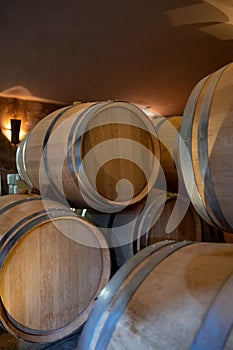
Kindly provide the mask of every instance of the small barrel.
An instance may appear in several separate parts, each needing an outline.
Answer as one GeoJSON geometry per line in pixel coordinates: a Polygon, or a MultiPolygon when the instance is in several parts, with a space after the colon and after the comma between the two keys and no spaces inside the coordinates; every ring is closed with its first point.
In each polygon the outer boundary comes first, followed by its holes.
{"type": "Polygon", "coordinates": [[[89,207],[105,211],[110,208],[122,208],[130,204],[134,204],[144,198],[155,182],[158,174],[160,152],[159,145],[153,125],[148,116],[140,109],[131,103],[116,101],[108,101],[96,103],[80,103],[55,111],[40,121],[20,147],[17,156],[17,167],[22,176],[26,173],[25,182],[29,178],[31,184],[43,194],[52,188],[54,193],[60,194],[61,199],[67,199],[73,207],[89,207]]]}
{"type": "Polygon", "coordinates": [[[1,308],[0,306],[1,321],[5,328],[16,337],[31,342],[52,342],[63,338],[80,328],[86,321],[96,298],[109,279],[110,273],[110,257],[106,242],[98,229],[85,219],[78,217],[68,208],[63,207],[60,203],[33,195],[8,195],[0,198],[1,253],[0,258],[1,271],[0,280],[1,308]]]}
{"type": "Polygon", "coordinates": [[[180,132],[182,140],[179,146],[179,154],[181,169],[187,190],[194,206],[204,220],[223,231],[233,232],[233,213],[232,209],[233,187],[233,159],[232,155],[233,151],[233,124],[232,120],[233,116],[233,106],[232,102],[233,90],[233,63],[231,63],[202,79],[194,88],[186,104],[180,132]]]}
{"type": "Polygon", "coordinates": [[[233,349],[233,305],[232,301],[233,289],[233,245],[229,244],[166,241],[157,243],[142,250],[121,267],[101,293],[83,330],[78,345],[78,350],[101,349],[138,349],[142,350],[187,349],[197,350],[202,349],[233,349]]]}

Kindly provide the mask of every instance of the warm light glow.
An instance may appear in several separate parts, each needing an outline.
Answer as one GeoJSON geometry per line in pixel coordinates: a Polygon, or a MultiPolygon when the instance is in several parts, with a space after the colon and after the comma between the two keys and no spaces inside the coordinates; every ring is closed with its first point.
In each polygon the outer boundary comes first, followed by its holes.
{"type": "MultiPolygon", "coordinates": [[[[11,141],[11,129],[9,128],[1,128],[1,131],[3,135],[7,138],[10,143],[11,141]]],[[[27,134],[24,130],[20,129],[19,140],[22,141],[26,135],[27,134]]]]}
{"type": "Polygon", "coordinates": [[[53,99],[42,98],[40,97],[34,96],[30,90],[25,87],[21,85],[17,85],[19,86],[14,86],[1,92],[0,91],[0,96],[4,97],[8,97],[26,100],[33,101],[52,103],[55,104],[62,105],[66,104],[65,102],[53,100],[53,99]]]}
{"type": "MultiPolygon", "coordinates": [[[[2,134],[7,138],[10,143],[11,141],[11,125],[10,120],[12,117],[12,115],[6,114],[6,113],[1,115],[0,122],[0,126],[2,134]]],[[[21,115],[15,119],[20,119],[22,120],[21,124],[22,126],[20,129],[19,139],[21,142],[26,135],[27,134],[23,128],[23,116],[22,118],[21,115]]]]}
{"type": "Polygon", "coordinates": [[[148,117],[161,116],[161,114],[155,110],[148,106],[137,104],[136,104],[148,117]]]}
{"type": "Polygon", "coordinates": [[[9,129],[1,129],[3,135],[7,138],[10,143],[11,140],[11,130],[9,129]]]}
{"type": "Polygon", "coordinates": [[[167,16],[171,19],[173,25],[176,26],[199,24],[198,30],[199,30],[215,37],[220,40],[233,40],[233,8],[231,0],[226,1],[218,0],[202,0],[202,3],[197,4],[189,5],[171,10],[166,12],[167,16]]]}
{"type": "Polygon", "coordinates": [[[27,134],[24,130],[20,129],[19,138],[20,141],[22,141],[26,135],[27,134]]]}
{"type": "Polygon", "coordinates": [[[4,136],[9,140],[10,143],[11,140],[11,128],[10,119],[11,117],[7,115],[1,115],[0,124],[1,122],[1,131],[4,136]]]}

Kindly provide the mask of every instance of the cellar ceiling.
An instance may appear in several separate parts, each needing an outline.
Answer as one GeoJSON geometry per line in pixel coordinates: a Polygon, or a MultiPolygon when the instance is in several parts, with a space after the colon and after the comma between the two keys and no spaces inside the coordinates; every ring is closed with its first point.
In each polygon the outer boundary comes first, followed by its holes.
{"type": "Polygon", "coordinates": [[[77,101],[97,101],[109,99],[127,100],[144,106],[148,106],[162,115],[182,115],[186,101],[194,85],[203,77],[233,60],[233,0],[133,0],[124,0],[113,1],[109,0],[63,1],[59,0],[37,1],[23,0],[19,1],[0,1],[0,91],[3,96],[18,96],[26,99],[47,99],[70,103],[77,101]]]}

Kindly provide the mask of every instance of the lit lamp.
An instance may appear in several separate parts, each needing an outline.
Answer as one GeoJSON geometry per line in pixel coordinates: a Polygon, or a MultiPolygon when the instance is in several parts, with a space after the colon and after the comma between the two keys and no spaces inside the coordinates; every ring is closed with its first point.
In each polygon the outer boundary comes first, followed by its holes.
{"type": "Polygon", "coordinates": [[[19,143],[19,137],[21,122],[21,120],[15,119],[10,119],[11,125],[11,143],[15,144],[15,145],[19,143]]]}

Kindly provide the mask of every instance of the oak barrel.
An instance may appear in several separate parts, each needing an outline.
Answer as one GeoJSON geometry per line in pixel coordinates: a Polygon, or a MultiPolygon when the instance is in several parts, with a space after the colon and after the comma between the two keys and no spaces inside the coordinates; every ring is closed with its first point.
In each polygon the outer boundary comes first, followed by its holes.
{"type": "Polygon", "coordinates": [[[233,90],[233,63],[231,63],[202,79],[194,88],[186,104],[180,132],[183,142],[179,148],[180,164],[187,190],[194,206],[204,220],[224,231],[233,232],[233,213],[232,209],[233,187],[233,119],[233,106],[232,102],[233,90]]]}
{"type": "Polygon", "coordinates": [[[167,117],[155,116],[151,118],[153,124],[160,143],[160,160],[161,170],[165,179],[166,183],[164,184],[163,180],[158,179],[155,185],[156,188],[166,189],[170,192],[177,193],[179,190],[179,186],[181,186],[181,182],[183,181],[181,177],[183,175],[179,171],[179,166],[177,156],[178,147],[180,134],[179,133],[183,117],[181,116],[173,116],[167,117]]]}
{"type": "Polygon", "coordinates": [[[199,350],[204,349],[218,350],[223,349],[229,350],[233,348],[233,305],[232,301],[233,289],[233,245],[229,244],[182,242],[167,241],[157,243],[142,250],[121,267],[101,293],[82,332],[78,346],[78,350],[101,349],[124,349],[157,350],[172,349],[176,350],[185,349],[199,350]]]}
{"type": "Polygon", "coordinates": [[[80,328],[86,321],[96,298],[109,279],[110,273],[110,259],[109,252],[102,234],[96,227],[86,220],[78,217],[70,210],[55,201],[43,199],[36,195],[8,195],[0,198],[0,216],[1,250],[0,260],[1,268],[0,283],[1,305],[0,309],[1,321],[6,329],[15,336],[29,342],[49,342],[61,339],[80,328]]]}
{"type": "Polygon", "coordinates": [[[16,166],[19,173],[20,178],[27,184],[30,189],[31,189],[34,187],[27,171],[27,166],[25,162],[25,152],[27,145],[27,143],[30,133],[26,135],[22,142],[20,142],[17,148],[16,153],[16,166]]]}
{"type": "Polygon", "coordinates": [[[169,192],[160,191],[156,189],[152,189],[151,194],[151,198],[148,204],[142,209],[142,213],[138,220],[134,231],[137,238],[137,247],[136,252],[141,249],[147,246],[162,240],[172,240],[181,241],[185,240],[192,241],[201,241],[202,237],[202,220],[188,199],[184,196],[169,192]]]}
{"type": "MultiPolygon", "coordinates": [[[[203,227],[207,234],[209,225],[205,224],[188,199],[181,195],[160,190],[154,188],[150,191],[148,199],[136,204],[116,213],[109,214],[95,211],[90,209],[78,213],[84,216],[105,232],[105,238],[108,242],[109,247],[111,247],[112,258],[116,269],[123,265],[126,260],[145,247],[158,241],[170,239],[180,241],[186,240],[193,241],[201,241],[203,227]]],[[[208,235],[211,237],[211,233],[208,235]]]]}
{"type": "Polygon", "coordinates": [[[70,204],[76,207],[93,207],[98,210],[106,211],[110,208],[120,208],[139,201],[146,196],[149,190],[156,180],[158,172],[160,151],[159,145],[153,125],[148,116],[140,109],[131,103],[116,101],[107,101],[96,103],[81,103],[57,110],[40,121],[34,128],[22,146],[20,146],[17,158],[17,167],[23,176],[25,171],[31,183],[43,194],[52,188],[54,193],[59,193],[61,198],[66,198],[70,204]]]}
{"type": "Polygon", "coordinates": [[[227,232],[223,232],[224,242],[227,243],[233,243],[233,235],[232,234],[227,232]]]}

